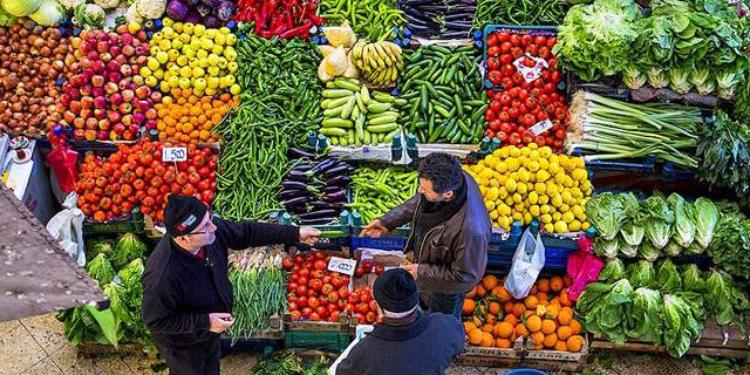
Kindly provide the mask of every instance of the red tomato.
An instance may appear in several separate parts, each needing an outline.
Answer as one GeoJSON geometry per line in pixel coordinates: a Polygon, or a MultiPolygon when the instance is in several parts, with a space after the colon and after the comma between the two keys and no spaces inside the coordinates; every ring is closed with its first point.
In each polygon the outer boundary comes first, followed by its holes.
{"type": "Polygon", "coordinates": [[[302,319],[302,315],[300,311],[291,311],[291,319],[294,321],[298,321],[302,319]]]}
{"type": "Polygon", "coordinates": [[[316,292],[321,291],[323,284],[321,280],[319,279],[311,279],[310,281],[309,279],[308,287],[316,292]]]}
{"type": "Polygon", "coordinates": [[[315,297],[311,297],[309,298],[308,299],[308,306],[312,308],[313,309],[315,309],[320,306],[320,301],[315,297]]]}
{"type": "Polygon", "coordinates": [[[548,48],[553,48],[553,47],[556,43],[556,37],[549,37],[547,40],[546,44],[548,48]]]}
{"type": "Polygon", "coordinates": [[[371,293],[367,292],[362,294],[360,298],[361,302],[366,303],[368,303],[373,300],[371,293]]]}
{"type": "Polygon", "coordinates": [[[372,312],[377,312],[378,310],[378,306],[376,301],[373,300],[369,302],[369,307],[372,312]]]}
{"type": "Polygon", "coordinates": [[[322,318],[325,319],[328,315],[327,309],[325,307],[319,306],[319,307],[315,309],[316,313],[322,318]]]}
{"type": "Polygon", "coordinates": [[[299,285],[295,282],[289,282],[287,285],[287,290],[288,292],[292,292],[296,290],[298,286],[299,285]]]}
{"type": "Polygon", "coordinates": [[[365,272],[364,268],[360,266],[357,266],[355,270],[355,276],[356,278],[360,278],[364,276],[365,272]]]}
{"type": "Polygon", "coordinates": [[[506,53],[500,57],[499,61],[501,65],[511,64],[513,60],[513,56],[510,54],[506,53]]]}
{"type": "Polygon", "coordinates": [[[502,53],[505,54],[509,52],[510,52],[513,47],[513,45],[509,42],[506,41],[501,44],[499,48],[502,53]]]}
{"type": "Polygon", "coordinates": [[[326,270],[327,266],[327,264],[325,261],[321,260],[316,260],[314,264],[314,268],[317,270],[326,270]]]}
{"type": "Polygon", "coordinates": [[[499,56],[501,51],[502,50],[498,47],[495,46],[488,48],[488,56],[493,57],[499,56]]]}
{"type": "Polygon", "coordinates": [[[521,40],[520,36],[516,34],[512,34],[510,37],[510,41],[513,46],[518,46],[521,44],[521,40]]]}
{"type": "MultiPolygon", "coordinates": [[[[500,128],[501,121],[499,120],[494,120],[489,123],[488,128],[494,131],[498,131],[500,128]]],[[[376,270],[377,272],[377,269],[376,270]]]]}
{"type": "Polygon", "coordinates": [[[506,32],[497,32],[493,34],[496,34],[499,42],[503,42],[511,40],[510,39],[510,33],[506,32]]]}
{"type": "Polygon", "coordinates": [[[353,293],[348,296],[348,302],[352,304],[357,304],[359,301],[358,295],[354,293],[353,293]]]}
{"type": "Polygon", "coordinates": [[[327,299],[329,303],[333,304],[337,304],[339,300],[339,296],[337,292],[329,292],[327,295],[327,299]]]}
{"type": "Polygon", "coordinates": [[[501,70],[500,70],[503,76],[513,76],[514,73],[516,73],[516,71],[515,67],[511,64],[504,64],[506,65],[502,65],[501,70]]]}
{"type": "Polygon", "coordinates": [[[492,33],[487,39],[487,45],[491,47],[493,47],[497,45],[498,41],[498,37],[497,33],[492,33]]]}
{"type": "MultiPolygon", "coordinates": [[[[311,321],[320,321],[321,318],[320,318],[319,314],[315,312],[311,312],[309,315],[310,322],[311,321]]],[[[303,310],[303,315],[305,315],[304,312],[303,310]]]]}
{"type": "Polygon", "coordinates": [[[336,311],[335,311],[330,314],[329,321],[334,322],[338,322],[340,319],[340,312],[336,311]]]}
{"type": "Polygon", "coordinates": [[[302,296],[306,296],[308,293],[308,289],[306,285],[299,284],[295,292],[296,292],[297,295],[302,296]]]}
{"type": "Polygon", "coordinates": [[[311,273],[310,274],[312,278],[319,279],[322,281],[322,279],[325,275],[325,271],[319,270],[318,269],[311,271],[311,273]]]}
{"type": "Polygon", "coordinates": [[[365,314],[369,311],[369,307],[368,303],[358,303],[356,307],[356,312],[361,314],[365,314]]]}
{"type": "Polygon", "coordinates": [[[543,47],[539,47],[538,52],[538,56],[544,59],[545,59],[549,58],[550,54],[550,51],[548,47],[544,46],[543,47]]]}
{"type": "Polygon", "coordinates": [[[338,294],[341,299],[346,299],[349,295],[350,294],[348,290],[347,286],[343,286],[338,289],[338,294]]]}
{"type": "Polygon", "coordinates": [[[491,70],[498,70],[501,65],[499,59],[496,57],[490,57],[487,62],[487,68],[491,70]]]}
{"type": "Polygon", "coordinates": [[[529,34],[525,34],[521,36],[521,45],[523,46],[527,46],[533,41],[533,37],[529,34]]]}
{"type": "Polygon", "coordinates": [[[501,72],[496,70],[491,70],[487,75],[487,77],[490,81],[491,82],[496,85],[500,83],[503,77],[502,76],[501,72]]]}
{"type": "Polygon", "coordinates": [[[507,106],[511,103],[512,99],[509,95],[505,94],[502,94],[500,98],[500,102],[502,106],[507,106]]]}
{"type": "Polygon", "coordinates": [[[514,59],[518,59],[519,57],[523,56],[524,52],[521,48],[517,47],[516,47],[511,50],[511,55],[512,55],[514,59]]]}
{"type": "Polygon", "coordinates": [[[289,311],[295,311],[299,309],[298,305],[295,303],[289,303],[288,307],[289,311]]]}
{"type": "Polygon", "coordinates": [[[303,296],[301,296],[297,298],[296,302],[299,308],[304,308],[308,306],[308,301],[307,297],[303,296]]]}

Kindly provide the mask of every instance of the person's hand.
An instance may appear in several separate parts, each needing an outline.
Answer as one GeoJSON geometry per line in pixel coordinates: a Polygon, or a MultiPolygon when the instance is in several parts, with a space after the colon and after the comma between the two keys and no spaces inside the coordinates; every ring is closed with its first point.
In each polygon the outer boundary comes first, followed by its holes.
{"type": "Polygon", "coordinates": [[[385,227],[379,219],[376,219],[371,222],[361,230],[360,235],[366,237],[378,238],[388,233],[388,229],[385,227]]]}
{"type": "Polygon", "coordinates": [[[230,327],[234,324],[234,319],[231,314],[227,313],[210,313],[209,316],[210,322],[210,326],[209,331],[215,333],[222,333],[226,331],[230,327]]]}
{"type": "Polygon", "coordinates": [[[321,231],[311,227],[301,227],[299,233],[300,231],[300,237],[299,242],[312,246],[320,240],[321,231]]]}
{"type": "Polygon", "coordinates": [[[400,268],[405,270],[409,272],[414,278],[415,280],[417,279],[418,269],[418,264],[405,264],[400,266],[400,268]]]}

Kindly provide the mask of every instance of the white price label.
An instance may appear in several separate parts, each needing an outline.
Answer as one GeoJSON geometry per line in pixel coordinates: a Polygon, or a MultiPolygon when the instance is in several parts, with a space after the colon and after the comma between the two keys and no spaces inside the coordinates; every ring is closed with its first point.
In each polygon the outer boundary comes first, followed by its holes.
{"type": "Polygon", "coordinates": [[[328,266],[328,270],[333,272],[337,272],[348,275],[353,275],[355,271],[357,262],[355,260],[336,257],[331,257],[328,266]]]}
{"type": "Polygon", "coordinates": [[[529,127],[529,131],[531,131],[534,136],[537,136],[547,131],[553,127],[553,123],[548,119],[539,122],[534,125],[530,128],[529,127]]]}
{"type": "Polygon", "coordinates": [[[162,162],[180,162],[187,161],[187,149],[184,147],[164,147],[162,154],[162,162]]]}
{"type": "Polygon", "coordinates": [[[528,83],[533,82],[541,76],[543,69],[548,68],[546,60],[540,58],[534,57],[527,53],[523,56],[522,56],[515,60],[513,63],[517,70],[522,76],[524,80],[528,83]],[[528,58],[535,64],[531,67],[524,65],[524,63],[528,58]]]}

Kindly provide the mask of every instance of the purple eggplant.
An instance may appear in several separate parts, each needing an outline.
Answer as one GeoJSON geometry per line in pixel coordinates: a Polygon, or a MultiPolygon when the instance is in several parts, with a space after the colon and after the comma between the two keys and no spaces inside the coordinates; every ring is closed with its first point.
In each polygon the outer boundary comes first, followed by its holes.
{"type": "Polygon", "coordinates": [[[298,215],[300,219],[304,220],[313,219],[317,219],[329,217],[335,217],[337,214],[336,210],[332,209],[320,209],[322,210],[317,210],[305,213],[298,215]]]}
{"type": "Polygon", "coordinates": [[[346,191],[346,189],[344,187],[340,186],[325,186],[321,191],[321,193],[326,194],[332,194],[337,193],[341,191],[346,191]]]}
{"type": "Polygon", "coordinates": [[[344,186],[348,185],[351,181],[350,177],[346,175],[339,175],[326,181],[327,186],[344,186]]]}
{"type": "Polygon", "coordinates": [[[348,165],[342,163],[342,164],[339,165],[334,167],[327,170],[323,173],[323,177],[326,179],[334,178],[335,177],[348,174],[349,170],[348,165]]]}
{"type": "Polygon", "coordinates": [[[299,196],[301,197],[297,197],[288,199],[281,201],[281,204],[285,206],[285,207],[289,206],[290,207],[301,205],[308,202],[313,200],[313,198],[309,196],[299,196]]]}
{"type": "Polygon", "coordinates": [[[346,200],[347,196],[347,192],[345,191],[342,191],[338,192],[329,194],[325,194],[324,199],[329,202],[341,202],[346,200]]]}
{"type": "Polygon", "coordinates": [[[293,180],[283,180],[282,182],[282,186],[284,190],[289,190],[293,189],[302,190],[308,190],[309,186],[308,184],[299,181],[293,180]]]}
{"type": "Polygon", "coordinates": [[[287,151],[287,156],[291,159],[305,158],[308,159],[315,159],[316,155],[313,153],[305,151],[295,147],[290,147],[287,151]]]}
{"type": "Polygon", "coordinates": [[[327,159],[323,161],[314,166],[308,173],[308,175],[312,175],[321,173],[332,167],[338,161],[334,159],[327,159]]]}
{"type": "Polygon", "coordinates": [[[279,200],[284,200],[299,197],[305,196],[309,196],[309,192],[306,190],[282,190],[278,195],[279,200]]]}

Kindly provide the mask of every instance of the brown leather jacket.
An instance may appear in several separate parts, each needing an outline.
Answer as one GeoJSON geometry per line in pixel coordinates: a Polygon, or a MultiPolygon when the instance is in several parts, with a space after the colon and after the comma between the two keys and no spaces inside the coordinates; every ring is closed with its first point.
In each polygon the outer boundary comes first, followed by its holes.
{"type": "MultiPolygon", "coordinates": [[[[451,218],[431,229],[426,234],[420,250],[415,252],[415,262],[419,264],[417,282],[423,291],[451,294],[466,293],[483,277],[487,261],[487,250],[491,234],[491,223],[480,191],[477,184],[472,177],[464,173],[467,189],[467,200],[465,205],[451,218]]],[[[390,230],[411,222],[413,228],[415,215],[422,194],[418,193],[415,197],[388,212],[380,219],[382,224],[390,230]]]]}

